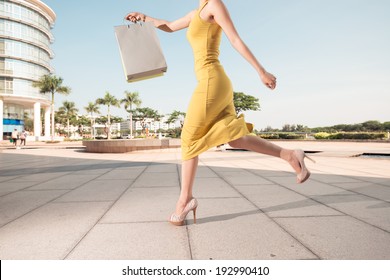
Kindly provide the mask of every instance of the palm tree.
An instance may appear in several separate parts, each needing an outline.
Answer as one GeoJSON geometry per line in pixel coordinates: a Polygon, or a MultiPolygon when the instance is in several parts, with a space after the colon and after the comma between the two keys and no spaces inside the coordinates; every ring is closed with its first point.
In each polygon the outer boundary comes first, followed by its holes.
{"type": "Polygon", "coordinates": [[[43,75],[38,81],[34,82],[33,83],[33,87],[39,88],[40,92],[44,94],[45,93],[51,93],[51,137],[53,142],[54,140],[55,127],[54,118],[54,97],[55,93],[59,93],[61,94],[68,95],[71,91],[70,87],[62,86],[63,80],[61,77],[58,77],[54,75],[43,75]]]}
{"type": "Polygon", "coordinates": [[[96,103],[100,105],[106,105],[108,109],[107,120],[108,118],[107,126],[108,124],[107,137],[109,140],[110,138],[110,128],[111,124],[110,119],[110,108],[111,106],[120,107],[120,103],[118,99],[107,91],[104,97],[105,98],[100,98],[96,100],[96,103]]]}
{"type": "Polygon", "coordinates": [[[130,137],[132,140],[133,136],[133,105],[137,106],[138,107],[140,106],[142,102],[140,98],[139,97],[139,93],[137,92],[131,92],[125,91],[124,93],[126,97],[120,101],[122,105],[123,103],[125,108],[125,109],[130,115],[130,137]]]}
{"type": "Polygon", "coordinates": [[[175,110],[170,115],[167,121],[165,122],[168,124],[174,123],[179,120],[180,120],[181,128],[183,127],[184,123],[184,121],[186,114],[187,113],[183,112],[175,110]]]}
{"type": "Polygon", "coordinates": [[[162,117],[163,116],[159,114],[157,110],[152,109],[148,107],[144,107],[146,108],[137,108],[134,113],[134,119],[135,119],[141,123],[142,129],[144,131],[145,131],[149,121],[150,121],[151,118],[154,121],[159,121],[162,117]]]}
{"type": "Polygon", "coordinates": [[[75,107],[75,103],[74,102],[64,101],[63,104],[63,106],[59,108],[59,111],[62,116],[66,119],[67,123],[67,131],[68,137],[69,139],[69,134],[70,130],[69,125],[70,127],[70,119],[75,116],[78,111],[79,110],[75,107]]]}
{"type": "Polygon", "coordinates": [[[91,130],[93,137],[94,140],[95,138],[95,132],[94,128],[95,120],[93,116],[94,113],[99,114],[100,114],[99,107],[99,105],[95,103],[89,101],[88,106],[84,107],[84,108],[87,112],[91,114],[91,130]]]}

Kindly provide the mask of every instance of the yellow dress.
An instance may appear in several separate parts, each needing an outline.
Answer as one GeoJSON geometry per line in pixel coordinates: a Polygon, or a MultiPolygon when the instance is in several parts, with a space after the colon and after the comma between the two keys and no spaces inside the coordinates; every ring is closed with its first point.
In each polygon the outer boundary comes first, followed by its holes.
{"type": "Polygon", "coordinates": [[[200,16],[200,12],[207,3],[196,12],[189,26],[187,33],[187,37],[192,47],[195,60],[195,70],[198,83],[190,102],[187,112],[181,136],[182,160],[188,160],[194,158],[203,152],[215,146],[235,140],[251,133],[253,126],[245,123],[243,115],[237,117],[234,106],[233,99],[233,91],[231,83],[219,61],[219,49],[222,31],[221,27],[217,24],[204,21],[200,16]]]}

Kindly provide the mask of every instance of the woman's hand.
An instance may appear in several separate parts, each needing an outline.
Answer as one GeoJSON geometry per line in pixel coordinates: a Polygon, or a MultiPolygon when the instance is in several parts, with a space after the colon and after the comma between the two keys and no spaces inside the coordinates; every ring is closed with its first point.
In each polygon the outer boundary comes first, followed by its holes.
{"type": "Polygon", "coordinates": [[[272,74],[265,71],[265,72],[260,75],[260,77],[265,86],[266,86],[272,90],[275,89],[276,85],[276,77],[272,74]]]}
{"type": "Polygon", "coordinates": [[[125,20],[128,20],[134,22],[134,23],[138,21],[145,21],[146,17],[146,15],[138,12],[132,12],[130,13],[125,16],[125,20]]]}

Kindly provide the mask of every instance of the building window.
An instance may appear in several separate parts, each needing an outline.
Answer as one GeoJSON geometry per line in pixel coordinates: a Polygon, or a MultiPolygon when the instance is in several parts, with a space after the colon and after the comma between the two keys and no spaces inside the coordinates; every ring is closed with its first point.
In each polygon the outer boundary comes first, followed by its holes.
{"type": "Polygon", "coordinates": [[[0,93],[7,94],[12,94],[13,92],[13,80],[11,79],[4,78],[0,79],[0,93]]]}

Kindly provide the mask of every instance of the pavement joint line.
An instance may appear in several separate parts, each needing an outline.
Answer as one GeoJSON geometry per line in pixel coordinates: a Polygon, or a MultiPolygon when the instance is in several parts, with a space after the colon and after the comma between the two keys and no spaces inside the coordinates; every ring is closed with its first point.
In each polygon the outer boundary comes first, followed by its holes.
{"type": "Polygon", "coordinates": [[[274,218],[281,219],[288,219],[295,218],[293,219],[306,218],[321,218],[328,217],[326,218],[333,217],[347,217],[347,215],[342,214],[338,214],[336,215],[316,215],[298,216],[274,216],[274,218]]]}
{"type": "Polygon", "coordinates": [[[156,221],[139,221],[121,222],[101,222],[98,224],[96,225],[118,225],[135,224],[164,224],[169,223],[165,220],[158,220],[156,221]]]}
{"type": "MultiPolygon", "coordinates": [[[[312,197],[310,197],[298,192],[293,189],[288,188],[276,182],[275,183],[275,184],[285,189],[292,191],[297,194],[298,194],[307,198],[307,200],[312,200],[322,205],[349,217],[365,224],[373,227],[380,230],[385,232],[386,233],[390,233],[390,231],[387,230],[375,225],[371,224],[368,222],[345,212],[341,210],[326,204],[312,197]]],[[[390,203],[386,201],[382,201],[376,198],[373,199],[383,202],[388,203],[390,203]]],[[[252,173],[252,174],[256,175],[256,173],[252,172],[250,169],[246,170],[252,173]]],[[[310,179],[312,180],[320,183],[324,183],[314,179],[310,179]]],[[[333,187],[338,187],[336,186],[335,186],[333,187]]]]}
{"type": "MultiPolygon", "coordinates": [[[[194,260],[192,250],[190,234],[189,229],[189,225],[186,219],[185,220],[185,224],[187,240],[188,247],[190,258],[190,260],[194,260]]],[[[176,165],[176,172],[179,183],[180,189],[181,191],[182,182],[181,171],[182,163],[176,165]]]]}
{"type": "MultiPolygon", "coordinates": [[[[11,178],[8,180],[2,181],[2,183],[11,181],[12,180],[18,179],[22,177],[25,177],[29,175],[34,175],[37,173],[32,172],[30,173],[26,173],[19,175],[21,176],[17,175],[16,177],[11,178]]],[[[43,169],[46,165],[49,165],[53,163],[48,163],[44,165],[42,165],[43,169]]],[[[45,169],[48,170],[53,167],[49,167],[51,168],[45,169]]],[[[37,169],[42,167],[37,167],[39,168],[34,168],[37,169]]],[[[2,170],[5,171],[10,171],[8,170],[2,170]]],[[[41,172],[41,173],[45,173],[43,172],[45,171],[41,172]]],[[[66,173],[64,176],[67,175],[66,173]]],[[[23,164],[26,165],[26,163],[23,164]]],[[[16,165],[17,166],[20,164],[16,165]]],[[[35,160],[34,162],[36,162],[35,160]]],[[[51,180],[50,178],[49,180],[51,180]]]]}
{"type": "MultiPolygon", "coordinates": [[[[23,189],[19,190],[12,193],[21,192],[35,192],[52,191],[68,191],[71,189],[35,189],[31,190],[27,189],[23,189]]],[[[35,184],[34,186],[27,187],[30,188],[36,186],[35,184]]],[[[12,194],[10,193],[6,194],[5,196],[9,194],[12,194]]]]}
{"type": "MultiPolygon", "coordinates": [[[[129,185],[116,200],[112,201],[110,201],[111,203],[107,209],[101,216],[102,217],[98,218],[95,224],[91,226],[92,227],[88,230],[86,232],[76,243],[63,258],[63,260],[67,259],[70,255],[80,244],[85,238],[100,222],[103,218],[112,208],[124,195],[128,190],[132,188],[132,187],[137,181],[141,176],[145,170],[149,167],[152,162],[151,160],[149,163],[145,162],[145,164],[144,168],[138,175],[129,185]]],[[[111,170],[105,173],[105,174],[111,171],[111,170]]],[[[125,165],[125,163],[122,164],[125,165]]]]}
{"type": "MultiPolygon", "coordinates": [[[[352,194],[344,194],[347,195],[359,195],[363,196],[376,200],[383,202],[388,203],[390,204],[390,202],[386,200],[385,200],[375,197],[362,193],[353,190],[347,189],[346,189],[337,185],[334,185],[338,183],[328,183],[330,186],[341,189],[347,191],[354,193],[352,194]]],[[[333,195],[328,195],[331,196],[333,195]]]]}
{"type": "MultiPolygon", "coordinates": [[[[322,258],[312,250],[309,246],[305,244],[291,233],[279,223],[269,215],[260,208],[247,197],[231,184],[227,181],[223,177],[219,175],[217,171],[213,170],[218,177],[222,180],[226,182],[229,186],[239,194],[253,206],[261,213],[263,214],[271,221],[283,231],[298,243],[301,245],[318,259],[322,258]]],[[[251,173],[259,177],[262,177],[258,175],[253,173],[251,173]]],[[[280,185],[276,183],[275,181],[276,185],[280,185]]]]}
{"type": "Polygon", "coordinates": [[[136,186],[131,189],[153,189],[168,188],[172,189],[173,188],[177,188],[177,186],[136,186]]]}
{"type": "MultiPolygon", "coordinates": [[[[24,191],[28,192],[37,191],[53,191],[54,189],[39,190],[27,190],[30,188],[34,187],[43,183],[46,183],[54,179],[52,178],[46,181],[36,182],[36,184],[33,184],[27,187],[14,191],[4,194],[5,195],[0,195],[0,198],[6,197],[6,196],[20,192],[24,191]]],[[[55,189],[56,190],[63,190],[67,191],[70,189],[55,189]]],[[[68,174],[66,174],[62,176],[66,176],[68,174]]],[[[56,177],[58,178],[62,177],[61,175],[60,177],[56,177]]],[[[8,182],[10,181],[5,181],[8,182]]],[[[2,181],[1,183],[3,183],[2,181]]]]}
{"type": "Polygon", "coordinates": [[[52,202],[52,204],[76,204],[81,203],[79,204],[88,203],[110,203],[114,201],[115,200],[102,200],[98,201],[96,200],[93,200],[89,201],[61,201],[55,202],[57,201],[52,202]]]}
{"type": "MultiPolygon", "coordinates": [[[[390,186],[385,184],[383,184],[379,182],[375,182],[376,185],[378,185],[388,188],[390,188],[390,186]]],[[[358,180],[364,183],[371,183],[373,182],[366,180],[360,179],[358,180]]],[[[329,184],[338,184],[349,183],[347,182],[333,182],[331,183],[329,184]]],[[[389,179],[390,181],[390,178],[389,179]]]]}
{"type": "Polygon", "coordinates": [[[236,197],[197,197],[197,199],[202,200],[219,200],[234,199],[241,199],[243,198],[238,196],[236,197]]]}

